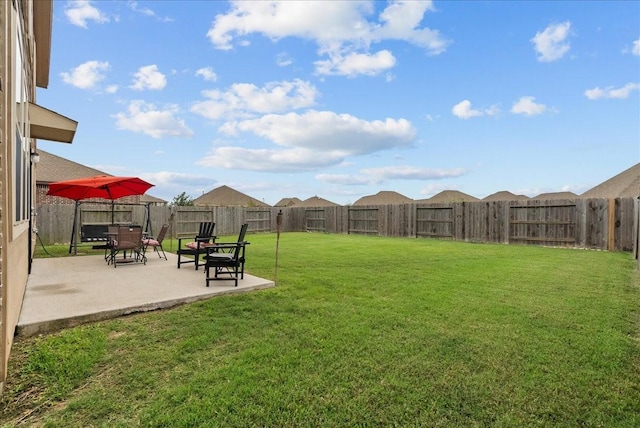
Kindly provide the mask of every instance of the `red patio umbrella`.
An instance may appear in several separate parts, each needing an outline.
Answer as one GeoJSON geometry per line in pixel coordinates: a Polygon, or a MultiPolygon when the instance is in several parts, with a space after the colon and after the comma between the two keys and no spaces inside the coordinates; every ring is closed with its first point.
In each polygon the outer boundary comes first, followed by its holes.
{"type": "Polygon", "coordinates": [[[143,194],[154,185],[136,177],[129,177],[107,176],[104,175],[50,183],[47,195],[64,197],[78,201],[91,198],[99,198],[113,200],[128,196],[143,194]]]}
{"type": "Polygon", "coordinates": [[[130,177],[108,176],[102,175],[98,176],[62,181],[50,183],[47,195],[63,197],[75,200],[76,204],[70,249],[76,246],[76,222],[79,200],[94,198],[108,199],[112,201],[112,217],[111,222],[114,223],[114,200],[127,196],[141,195],[154,185],[136,177],[130,177]]]}

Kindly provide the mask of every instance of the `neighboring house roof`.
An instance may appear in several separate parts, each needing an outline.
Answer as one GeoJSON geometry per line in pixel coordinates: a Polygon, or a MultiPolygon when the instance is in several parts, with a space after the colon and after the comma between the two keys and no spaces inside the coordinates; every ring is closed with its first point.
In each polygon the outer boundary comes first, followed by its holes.
{"type": "Polygon", "coordinates": [[[635,197],[640,196],[640,163],[635,165],[611,178],[596,186],[580,195],[583,198],[612,198],[635,197]]]}
{"type": "Polygon", "coordinates": [[[430,198],[417,201],[416,202],[440,203],[445,202],[445,203],[456,202],[470,202],[479,201],[479,199],[465,193],[455,190],[446,190],[437,194],[430,198]]]}
{"type": "Polygon", "coordinates": [[[143,203],[163,204],[167,204],[169,202],[168,201],[155,197],[145,193],[145,194],[141,195],[140,198],[140,202],[143,203]]]}
{"type": "MultiPolygon", "coordinates": [[[[112,176],[111,174],[92,168],[86,166],[55,155],[38,148],[39,161],[35,169],[36,179],[36,184],[41,185],[48,185],[55,182],[83,178],[101,175],[112,176]]],[[[140,202],[163,203],[168,203],[165,200],[146,194],[140,196],[140,202]]]]}
{"type": "Polygon", "coordinates": [[[336,206],[340,205],[317,196],[314,196],[307,199],[296,204],[294,207],[315,207],[332,206],[336,206]]]}
{"type": "Polygon", "coordinates": [[[35,169],[36,181],[37,184],[48,184],[54,182],[102,175],[111,176],[111,175],[99,170],[92,168],[83,165],[49,153],[38,148],[38,152],[40,159],[35,169]]]}
{"type": "Polygon", "coordinates": [[[195,206],[239,206],[246,207],[250,206],[265,207],[269,207],[269,205],[250,196],[240,192],[225,185],[223,185],[208,192],[193,200],[195,206]]]}
{"type": "Polygon", "coordinates": [[[411,203],[415,201],[395,191],[381,191],[377,193],[378,194],[365,196],[359,199],[353,203],[354,206],[373,205],[398,204],[411,203]]]}
{"type": "Polygon", "coordinates": [[[498,201],[521,200],[525,200],[530,198],[525,195],[517,195],[508,191],[499,191],[486,197],[481,200],[484,201],[498,201]]]}
{"type": "Polygon", "coordinates": [[[543,193],[536,196],[531,199],[538,200],[549,200],[570,199],[574,199],[579,197],[578,195],[572,192],[552,192],[548,193],[543,193]]]}
{"type": "Polygon", "coordinates": [[[293,198],[284,198],[274,205],[276,207],[286,207],[293,206],[303,201],[296,197],[291,197],[293,198]]]}

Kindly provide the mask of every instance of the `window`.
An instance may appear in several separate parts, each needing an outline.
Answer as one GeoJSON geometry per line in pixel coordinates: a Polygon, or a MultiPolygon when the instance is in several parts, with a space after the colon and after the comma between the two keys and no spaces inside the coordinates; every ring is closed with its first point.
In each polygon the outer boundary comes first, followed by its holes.
{"type": "Polygon", "coordinates": [[[31,166],[29,161],[30,149],[29,142],[27,80],[25,71],[23,41],[21,20],[16,12],[16,42],[14,52],[14,78],[15,84],[14,88],[15,106],[15,139],[12,152],[13,160],[13,169],[12,173],[13,189],[14,224],[19,224],[29,219],[31,200],[30,182],[31,166]]]}

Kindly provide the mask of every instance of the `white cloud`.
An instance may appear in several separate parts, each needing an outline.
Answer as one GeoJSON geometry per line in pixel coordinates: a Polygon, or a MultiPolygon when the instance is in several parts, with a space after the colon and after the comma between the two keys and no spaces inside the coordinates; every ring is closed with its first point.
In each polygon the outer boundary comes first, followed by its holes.
{"type": "Polygon", "coordinates": [[[140,6],[137,1],[130,0],[128,3],[129,8],[134,11],[150,17],[156,16],[155,12],[149,8],[144,6],[140,6]]]}
{"type": "Polygon", "coordinates": [[[232,169],[272,172],[292,172],[312,170],[337,164],[344,158],[345,153],[334,151],[325,151],[321,153],[316,151],[302,148],[295,148],[283,150],[269,149],[254,149],[228,146],[216,148],[196,164],[203,166],[232,169]]]}
{"type": "Polygon", "coordinates": [[[493,105],[488,108],[484,110],[484,114],[485,114],[488,116],[496,116],[500,114],[500,109],[497,105],[493,105]]]}
{"type": "Polygon", "coordinates": [[[388,39],[404,40],[426,49],[428,54],[433,55],[443,53],[450,42],[443,38],[437,30],[432,30],[428,28],[418,28],[426,12],[435,10],[431,1],[391,1],[386,9],[381,13],[379,18],[384,25],[375,27],[373,31],[375,40],[388,39]]]}
{"type": "Polygon", "coordinates": [[[285,67],[291,65],[293,62],[293,60],[288,53],[282,52],[277,55],[276,59],[276,63],[278,66],[285,67]]]}
{"type": "Polygon", "coordinates": [[[362,9],[370,10],[370,5],[360,2],[340,2],[330,3],[309,1],[303,2],[290,2],[264,1],[256,2],[232,1],[230,13],[217,15],[213,24],[207,35],[217,49],[227,50],[232,49],[232,40],[254,33],[260,33],[274,40],[290,36],[312,39],[325,43],[326,41],[347,38],[358,30],[353,28],[353,23],[361,27],[365,22],[359,22],[363,13],[362,9]]]}
{"type": "Polygon", "coordinates": [[[434,180],[459,177],[467,173],[465,169],[461,168],[447,169],[439,169],[421,168],[409,166],[390,166],[388,167],[363,169],[361,172],[369,176],[375,177],[379,180],[397,179],[408,180],[434,180]]]}
{"type": "Polygon", "coordinates": [[[482,116],[483,112],[479,110],[472,109],[470,100],[464,100],[452,107],[452,113],[456,116],[462,119],[467,119],[478,116],[482,116]]]}
{"type": "Polygon", "coordinates": [[[549,25],[541,32],[537,32],[536,35],[530,40],[534,44],[534,48],[538,55],[538,61],[543,62],[549,62],[557,60],[563,57],[570,50],[570,45],[566,40],[570,34],[571,23],[567,21],[562,23],[549,25]]]}
{"type": "Polygon", "coordinates": [[[145,103],[144,101],[132,101],[129,105],[126,113],[119,113],[113,116],[116,120],[116,128],[145,134],[157,139],[164,137],[189,137],[193,135],[193,131],[187,127],[184,121],[175,117],[178,112],[178,108],[172,105],[168,106],[163,109],[158,109],[152,104],[145,103]]]}
{"type": "Polygon", "coordinates": [[[195,74],[196,76],[200,76],[206,81],[216,81],[218,76],[217,75],[213,70],[211,67],[205,67],[197,70],[195,74]]]}
{"type": "Polygon", "coordinates": [[[395,147],[408,147],[414,141],[416,132],[410,122],[404,119],[392,119],[368,121],[346,114],[338,114],[328,111],[317,111],[311,110],[303,114],[291,113],[283,115],[270,114],[256,119],[224,124],[220,131],[229,135],[234,135],[238,132],[249,132],[283,146],[308,148],[313,150],[328,151],[335,150],[350,155],[358,155],[367,154],[395,147]]]}
{"type": "Polygon", "coordinates": [[[535,103],[535,97],[529,96],[524,96],[514,103],[511,109],[511,113],[518,114],[522,114],[530,116],[541,114],[545,112],[548,108],[543,104],[535,103]]]}
{"type": "Polygon", "coordinates": [[[65,83],[81,89],[90,89],[95,88],[100,81],[104,80],[105,76],[103,72],[107,71],[110,67],[108,62],[88,61],[67,72],[59,73],[65,83]]]}
{"type": "Polygon", "coordinates": [[[74,0],[67,2],[64,13],[72,24],[83,28],[87,28],[87,21],[93,21],[97,23],[104,23],[109,22],[109,18],[105,14],[91,4],[93,3],[89,0],[74,0]]]}
{"type": "Polygon", "coordinates": [[[378,17],[374,16],[376,1],[340,2],[310,1],[301,2],[279,1],[262,1],[258,2],[232,1],[229,13],[217,15],[207,35],[217,49],[228,50],[233,48],[234,41],[239,44],[248,36],[255,33],[263,35],[275,41],[287,37],[297,37],[312,40],[319,46],[319,55],[329,55],[329,60],[317,61],[318,73],[356,75],[362,66],[362,74],[374,74],[395,64],[392,53],[383,50],[375,54],[368,53],[370,45],[383,40],[401,40],[425,49],[430,56],[443,53],[450,42],[443,38],[438,31],[419,27],[426,12],[433,10],[432,1],[391,1],[378,17]]]}
{"type": "Polygon", "coordinates": [[[604,98],[624,99],[628,98],[632,91],[640,90],[640,83],[627,83],[624,87],[618,88],[609,87],[602,89],[598,87],[591,89],[586,90],[584,94],[588,98],[592,100],[604,98]]]}
{"type": "Polygon", "coordinates": [[[205,166],[263,171],[284,172],[310,170],[342,163],[347,157],[364,155],[398,147],[408,147],[414,142],[416,131],[406,119],[387,119],[383,121],[367,121],[348,115],[339,115],[333,112],[312,110],[302,114],[291,113],[284,115],[267,115],[257,119],[226,123],[220,128],[220,132],[230,135],[235,135],[241,132],[249,132],[267,140],[282,148],[256,149],[233,147],[218,147],[198,163],[205,166]]]}
{"type": "Polygon", "coordinates": [[[321,181],[333,184],[350,185],[377,185],[389,180],[436,180],[448,178],[454,178],[466,174],[466,170],[461,168],[449,169],[435,169],[421,168],[409,166],[391,166],[387,167],[361,169],[357,175],[341,174],[318,174],[315,178],[321,181]]]}
{"type": "Polygon", "coordinates": [[[249,83],[238,83],[233,85],[227,90],[223,92],[217,90],[203,91],[203,95],[209,99],[197,102],[192,106],[191,111],[207,118],[214,120],[222,118],[246,117],[253,117],[256,113],[261,114],[280,112],[313,106],[318,95],[317,89],[311,83],[297,79],[293,81],[270,82],[261,88],[249,83]]]}
{"type": "Polygon", "coordinates": [[[640,39],[633,41],[632,53],[633,55],[640,56],[640,39]]]}
{"type": "Polygon", "coordinates": [[[186,173],[163,171],[152,173],[134,173],[139,177],[155,185],[155,186],[150,192],[155,196],[162,197],[171,202],[174,197],[184,192],[190,197],[195,198],[210,190],[218,184],[217,180],[209,176],[205,176],[186,173]]]}
{"type": "Polygon", "coordinates": [[[165,75],[158,71],[157,65],[147,65],[139,68],[137,72],[134,75],[133,83],[130,87],[135,90],[143,90],[147,89],[152,90],[162,90],[166,85],[166,79],[165,75]]]}
{"type": "Polygon", "coordinates": [[[347,185],[367,185],[380,184],[380,182],[369,176],[360,175],[338,174],[319,174],[314,177],[320,181],[332,184],[347,185]]]}
{"type": "Polygon", "coordinates": [[[351,52],[345,55],[335,53],[330,55],[329,60],[321,60],[314,63],[316,66],[316,73],[324,75],[340,75],[352,77],[359,75],[376,75],[389,69],[395,66],[396,60],[392,53],[386,49],[373,54],[351,52]]]}
{"type": "Polygon", "coordinates": [[[140,177],[156,185],[164,185],[162,186],[170,185],[175,187],[184,186],[192,187],[195,186],[204,186],[206,187],[216,182],[211,177],[186,173],[182,173],[163,171],[141,174],[140,177]]]}
{"type": "Polygon", "coordinates": [[[141,6],[137,1],[129,0],[127,4],[128,4],[129,8],[135,12],[139,13],[146,16],[155,18],[163,22],[172,22],[174,19],[167,17],[161,17],[157,15],[155,11],[145,6],[141,6]]]}

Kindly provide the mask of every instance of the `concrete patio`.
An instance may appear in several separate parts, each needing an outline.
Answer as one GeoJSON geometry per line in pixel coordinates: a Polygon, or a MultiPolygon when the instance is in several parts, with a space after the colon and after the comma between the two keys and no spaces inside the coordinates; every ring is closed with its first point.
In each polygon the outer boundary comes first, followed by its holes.
{"type": "Polygon", "coordinates": [[[246,292],[275,286],[275,282],[246,274],[235,288],[232,280],[211,282],[209,287],[205,287],[205,277],[202,266],[197,272],[192,265],[185,265],[177,269],[177,255],[167,253],[168,260],[158,258],[157,254],[152,251],[147,253],[148,260],[146,266],[141,263],[120,265],[116,268],[107,264],[102,256],[80,256],[34,259],[16,332],[20,336],[28,336],[50,332],[85,323],[113,318],[129,314],[167,308],[225,294],[246,292]]]}

